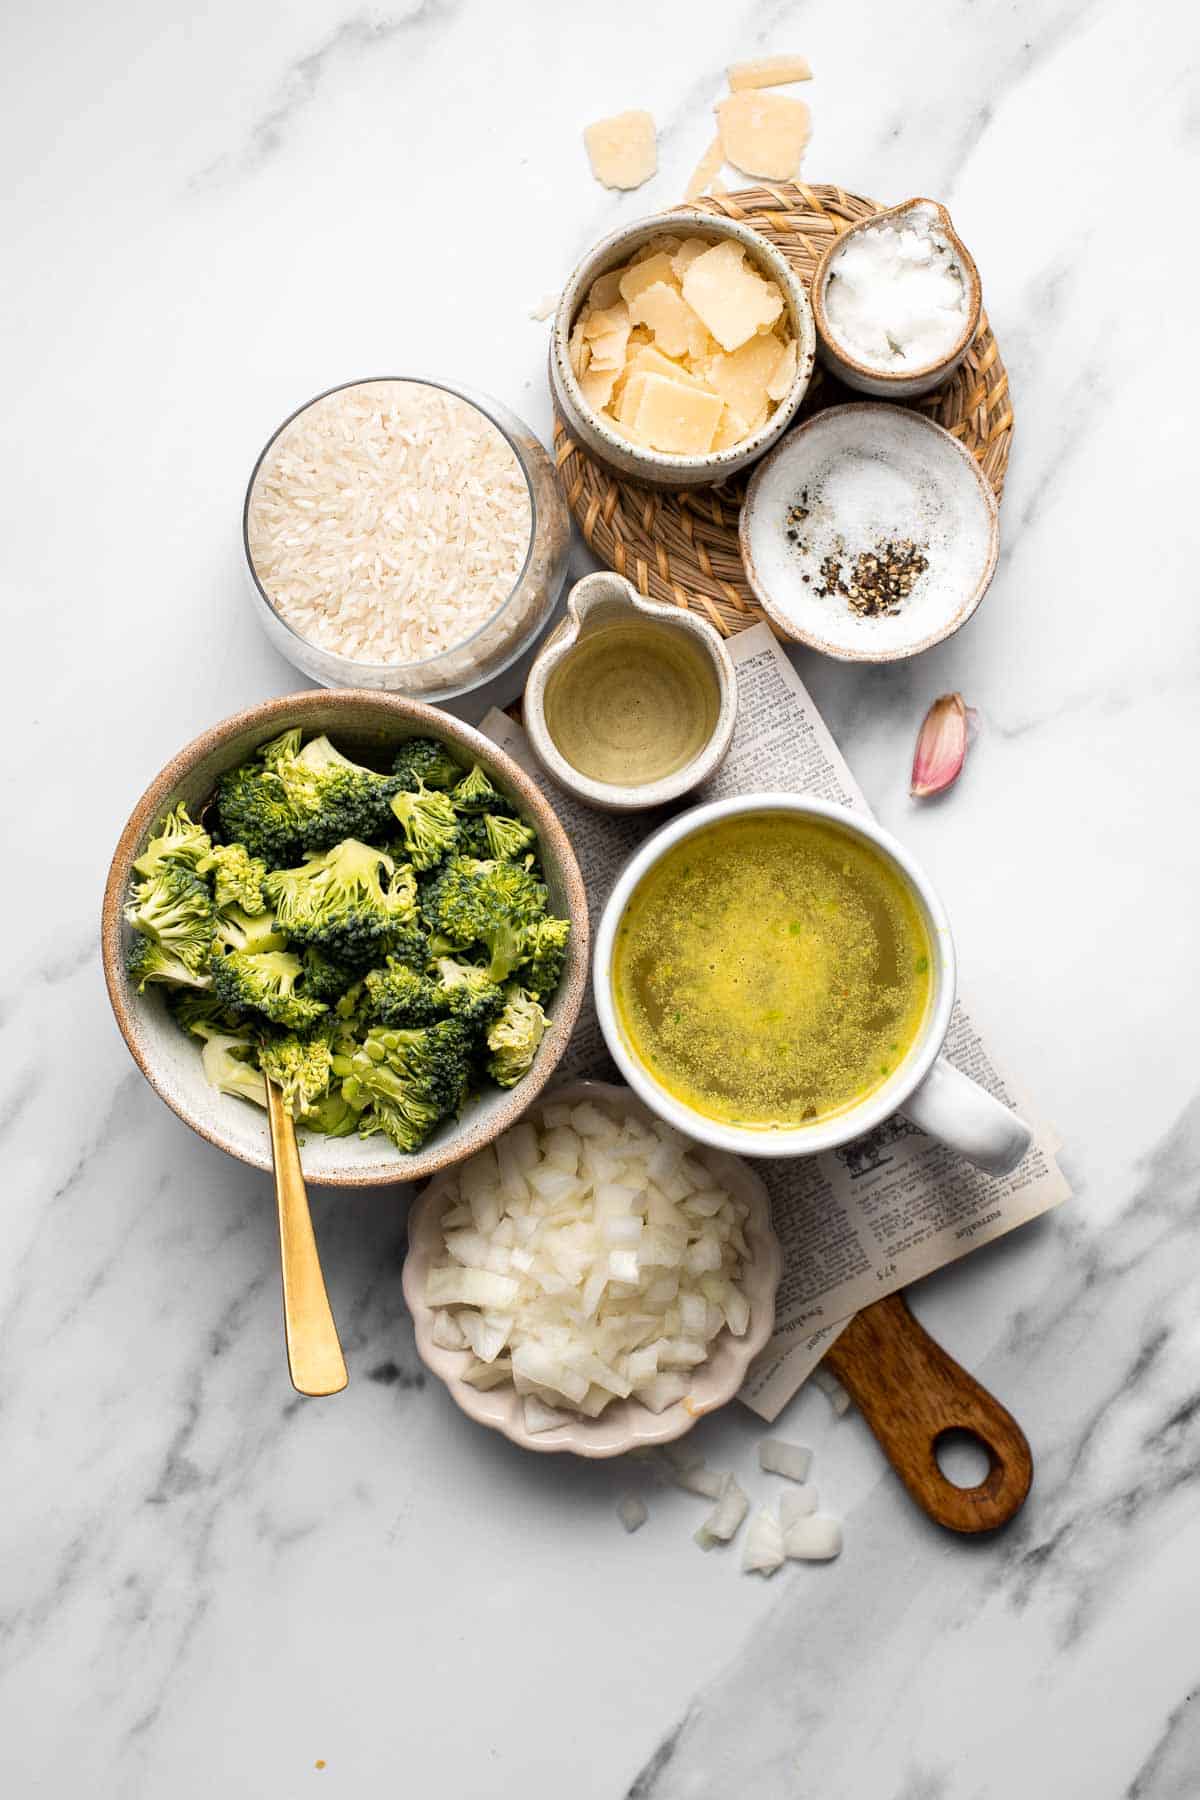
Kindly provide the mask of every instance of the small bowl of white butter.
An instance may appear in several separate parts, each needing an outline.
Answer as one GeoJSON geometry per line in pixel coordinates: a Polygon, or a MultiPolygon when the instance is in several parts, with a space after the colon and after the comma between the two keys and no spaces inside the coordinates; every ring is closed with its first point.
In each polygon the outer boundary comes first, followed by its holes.
{"type": "Polygon", "coordinates": [[[829,246],[814,271],[811,296],[821,359],[848,387],[879,398],[904,399],[924,394],[947,380],[962,362],[978,330],[981,308],[981,284],[975,264],[955,231],[946,208],[929,199],[916,198],[857,223],[829,246]]]}

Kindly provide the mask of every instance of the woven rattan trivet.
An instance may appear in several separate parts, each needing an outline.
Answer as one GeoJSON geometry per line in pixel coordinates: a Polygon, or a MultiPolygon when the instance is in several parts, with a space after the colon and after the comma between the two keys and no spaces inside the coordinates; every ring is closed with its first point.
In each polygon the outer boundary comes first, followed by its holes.
{"type": "MultiPolygon", "coordinates": [[[[555,443],[558,480],[588,545],[602,562],[628,578],[642,594],[702,613],[727,636],[764,617],[747,584],[739,551],[737,525],[747,477],[736,477],[718,487],[671,490],[651,488],[623,477],[593,457],[569,435],[561,419],[556,419],[555,443]]],[[[748,188],[701,201],[700,208],[747,222],[781,250],[807,287],[820,256],[830,239],[860,220],[884,209],[877,203],[828,185],[783,184],[748,188]]],[[[987,318],[982,313],[978,333],[963,364],[947,384],[913,403],[970,448],[1000,497],[1014,425],[1006,372],[987,318]]],[[[828,405],[865,398],[849,392],[818,366],[799,415],[802,419],[828,405]]]]}

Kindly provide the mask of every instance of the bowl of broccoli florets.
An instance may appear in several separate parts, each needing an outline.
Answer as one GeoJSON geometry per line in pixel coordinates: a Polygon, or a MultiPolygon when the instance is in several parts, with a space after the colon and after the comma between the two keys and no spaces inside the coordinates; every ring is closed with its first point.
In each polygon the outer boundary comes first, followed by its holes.
{"type": "Polygon", "coordinates": [[[157,1093],[198,1133],[255,1167],[271,1168],[265,1081],[276,1082],[297,1125],[305,1176],[315,1183],[356,1185],[420,1179],[475,1152],[512,1124],[544,1087],[565,1050],[579,1010],[587,972],[588,922],[582,876],[566,835],[544,795],[514,761],[475,730],[429,707],[393,696],[348,691],[277,698],[219,725],[193,742],[160,773],[134,810],[116,850],[105,894],[102,943],[109,998],[131,1053],[157,1093]]]}

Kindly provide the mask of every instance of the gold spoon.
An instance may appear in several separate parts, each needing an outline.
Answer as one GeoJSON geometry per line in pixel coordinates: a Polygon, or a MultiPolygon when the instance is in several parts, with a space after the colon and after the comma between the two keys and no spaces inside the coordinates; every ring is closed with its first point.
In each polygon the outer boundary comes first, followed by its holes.
{"type": "Polygon", "coordinates": [[[266,1083],[279,1223],[286,1344],[291,1381],[298,1392],[308,1396],[328,1396],[347,1387],[348,1376],[320,1265],[292,1117],[285,1106],[280,1089],[269,1079],[266,1083]]]}

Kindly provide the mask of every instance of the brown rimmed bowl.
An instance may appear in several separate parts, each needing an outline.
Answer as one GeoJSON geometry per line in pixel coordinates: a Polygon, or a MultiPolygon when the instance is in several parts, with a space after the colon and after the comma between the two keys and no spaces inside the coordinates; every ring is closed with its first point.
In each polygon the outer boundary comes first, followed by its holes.
{"type": "Polygon", "coordinates": [[[910,400],[933,390],[949,379],[963,361],[978,330],[982,306],[982,289],[977,267],[958,234],[944,205],[918,196],[860,221],[832,240],[816,265],[809,294],[816,327],[818,353],[823,363],[850,388],[877,398],[895,401],[910,400]],[[900,223],[909,214],[917,214],[948,242],[962,276],[967,295],[966,319],[961,333],[948,353],[924,365],[904,369],[884,370],[856,359],[831,329],[825,302],[831,272],[845,246],[857,236],[884,225],[900,223]]]}
{"type": "MultiPolygon", "coordinates": [[[[461,1378],[472,1359],[470,1351],[444,1349],[433,1342],[434,1311],[425,1300],[426,1275],[444,1249],[441,1218],[457,1197],[457,1176],[451,1169],[438,1176],[413,1203],[408,1218],[409,1251],[403,1268],[403,1292],[414,1326],[416,1347],[424,1364],[445,1383],[454,1402],[475,1422],[499,1431],[520,1447],[545,1453],[568,1452],[594,1460],[678,1440],[702,1417],[733,1399],[745,1381],[751,1363],[768,1342],[774,1327],[776,1294],[783,1267],[782,1249],[772,1227],[769,1195],[759,1175],[742,1160],[724,1151],[700,1150],[728,1191],[749,1205],[745,1234],[751,1253],[740,1282],[750,1306],[750,1319],[745,1336],[736,1339],[726,1328],[716,1337],[710,1357],[693,1371],[691,1393],[657,1415],[632,1398],[614,1401],[597,1420],[580,1416],[547,1432],[529,1433],[524,1423],[522,1400],[510,1382],[482,1392],[461,1378]]],[[[632,1114],[652,1124],[656,1117],[628,1087],[583,1080],[555,1089],[530,1110],[536,1120],[544,1104],[591,1102],[617,1118],[632,1114]]]]}
{"type": "Polygon", "coordinates": [[[866,401],[826,408],[795,428],[753,472],[739,518],[739,544],[747,580],[777,634],[843,661],[888,662],[918,655],[955,634],[978,610],[994,575],[1000,547],[996,493],[973,455],[949,432],[918,411],[866,401]],[[929,564],[895,614],[868,617],[853,612],[846,597],[828,590],[823,569],[831,556],[848,572],[861,552],[874,553],[882,542],[909,539],[927,555],[929,564]],[[802,505],[804,518],[792,518],[790,508],[802,505]]]}
{"type": "Polygon", "coordinates": [[[355,690],[301,693],[269,700],[216,725],[191,742],[160,771],[136,805],[118,841],[104,893],[101,935],[103,969],[114,1014],[132,1057],[158,1095],[200,1136],[255,1168],[269,1172],[272,1162],[266,1113],[251,1102],[219,1092],[204,1080],[197,1041],[185,1035],[170,1018],[160,988],[138,995],[125,970],[130,933],[122,915],[134,863],[162,815],[182,800],[195,816],[209,799],[218,777],[288,728],[328,734],[345,753],[382,768],[402,742],[417,735],[439,737],[482,765],[497,788],[509,796],[537,831],[551,909],[572,922],[567,958],[558,991],[547,1008],[550,1024],[528,1075],[513,1089],[491,1088],[470,1102],[460,1119],[443,1124],[417,1154],[403,1155],[384,1136],[335,1138],[304,1132],[301,1159],[306,1180],[317,1185],[370,1186],[426,1179],[480,1149],[518,1119],[548,1082],[565,1050],[578,1014],[588,972],[589,924],[583,877],[564,829],[539,789],[511,758],[480,733],[439,710],[400,697],[355,690]]]}

